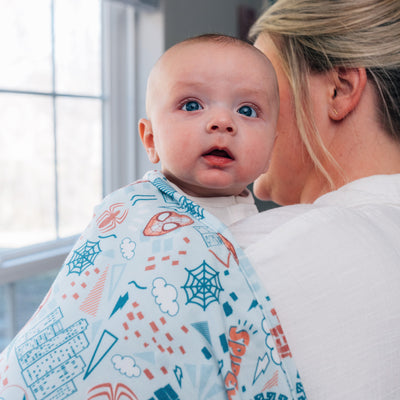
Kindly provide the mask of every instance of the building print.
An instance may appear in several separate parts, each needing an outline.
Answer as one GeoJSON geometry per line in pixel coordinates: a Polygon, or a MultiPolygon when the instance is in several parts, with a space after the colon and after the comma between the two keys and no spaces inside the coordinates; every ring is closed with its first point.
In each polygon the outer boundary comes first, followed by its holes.
{"type": "Polygon", "coordinates": [[[88,324],[86,320],[82,318],[64,330],[61,321],[63,317],[61,310],[58,308],[47,316],[21,338],[26,341],[20,340],[16,347],[16,355],[22,371],[22,375],[26,384],[32,391],[36,400],[63,400],[77,390],[73,381],[76,377],[84,372],[85,364],[79,353],[88,347],[89,343],[85,334],[88,324]],[[40,326],[42,330],[35,328],[40,326]]]}
{"type": "Polygon", "coordinates": [[[29,343],[30,340],[40,340],[41,336],[49,337],[53,332],[62,329],[62,324],[57,325],[59,321],[63,316],[59,307],[47,316],[34,325],[34,326],[17,338],[15,345],[17,357],[20,358],[28,349],[31,345],[29,343]]]}

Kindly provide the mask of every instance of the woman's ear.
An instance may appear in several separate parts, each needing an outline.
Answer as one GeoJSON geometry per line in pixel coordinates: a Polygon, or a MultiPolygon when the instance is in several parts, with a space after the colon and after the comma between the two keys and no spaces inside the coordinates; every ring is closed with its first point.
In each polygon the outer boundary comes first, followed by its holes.
{"type": "Polygon", "coordinates": [[[357,107],[365,87],[367,80],[367,76],[365,68],[354,68],[338,67],[333,70],[333,83],[330,94],[330,100],[329,117],[333,120],[338,121],[342,120],[357,107]]]}
{"type": "Polygon", "coordinates": [[[155,164],[160,161],[159,156],[156,150],[153,131],[151,121],[143,118],[139,120],[138,127],[140,137],[143,144],[146,150],[148,157],[151,162],[155,164]]]}

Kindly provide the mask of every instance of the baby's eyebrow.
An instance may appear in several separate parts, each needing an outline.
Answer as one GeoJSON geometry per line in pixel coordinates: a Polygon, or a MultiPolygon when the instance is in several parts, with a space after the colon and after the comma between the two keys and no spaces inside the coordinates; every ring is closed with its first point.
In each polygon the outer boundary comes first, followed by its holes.
{"type": "Polygon", "coordinates": [[[239,89],[236,91],[236,95],[246,101],[246,99],[249,101],[259,101],[275,99],[275,97],[271,91],[258,88],[249,89],[247,88],[242,88],[244,89],[239,89]]]}
{"type": "Polygon", "coordinates": [[[269,93],[269,91],[263,89],[257,88],[250,88],[252,89],[245,87],[247,88],[237,89],[237,91],[238,93],[243,95],[244,96],[251,96],[258,95],[263,96],[269,93]]]}
{"type": "MultiPolygon", "coordinates": [[[[258,103],[266,100],[269,102],[273,101],[278,101],[278,97],[275,93],[273,88],[268,88],[264,86],[256,85],[249,86],[243,82],[236,83],[231,83],[229,89],[231,90],[235,97],[239,98],[242,101],[256,102],[258,103]]],[[[173,93],[178,96],[196,96],[209,95],[208,90],[214,89],[212,82],[201,80],[197,80],[195,77],[189,80],[185,79],[178,79],[173,82],[167,90],[171,93],[173,93]]]]}
{"type": "Polygon", "coordinates": [[[199,90],[204,89],[208,86],[212,86],[207,83],[208,82],[202,81],[197,81],[177,80],[171,85],[171,89],[175,89],[176,88],[186,90],[184,89],[199,90]]]}

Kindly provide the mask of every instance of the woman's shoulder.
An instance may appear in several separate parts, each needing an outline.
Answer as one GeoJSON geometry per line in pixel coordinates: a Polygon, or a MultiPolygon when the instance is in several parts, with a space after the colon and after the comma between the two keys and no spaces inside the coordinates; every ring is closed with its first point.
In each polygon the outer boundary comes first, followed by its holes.
{"type": "Polygon", "coordinates": [[[296,205],[280,207],[261,212],[240,221],[230,226],[231,231],[241,247],[245,248],[256,241],[262,236],[267,235],[280,227],[292,222],[301,216],[313,210],[315,207],[310,204],[299,204],[296,205]]]}
{"type": "Polygon", "coordinates": [[[392,224],[395,230],[400,230],[400,175],[384,175],[365,178],[352,182],[335,191],[323,195],[312,204],[301,204],[281,207],[266,211],[244,220],[232,226],[231,231],[244,248],[261,239],[276,237],[282,242],[296,240],[305,241],[314,234],[323,241],[333,235],[336,241],[340,241],[341,236],[345,240],[347,235],[354,236],[362,233],[376,235],[377,229],[387,230],[392,224]]]}

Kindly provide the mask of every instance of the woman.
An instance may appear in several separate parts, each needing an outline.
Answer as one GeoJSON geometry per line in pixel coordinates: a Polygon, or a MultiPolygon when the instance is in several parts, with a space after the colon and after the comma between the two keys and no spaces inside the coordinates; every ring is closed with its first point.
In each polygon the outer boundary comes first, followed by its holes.
{"type": "Polygon", "coordinates": [[[278,131],[269,171],[255,182],[255,193],[259,198],[272,200],[283,205],[300,204],[269,211],[238,223],[233,229],[233,233],[244,248],[273,300],[309,399],[400,399],[400,182],[400,2],[396,0],[279,0],[258,19],[251,31],[256,46],[270,58],[277,72],[281,101],[278,131]]]}

